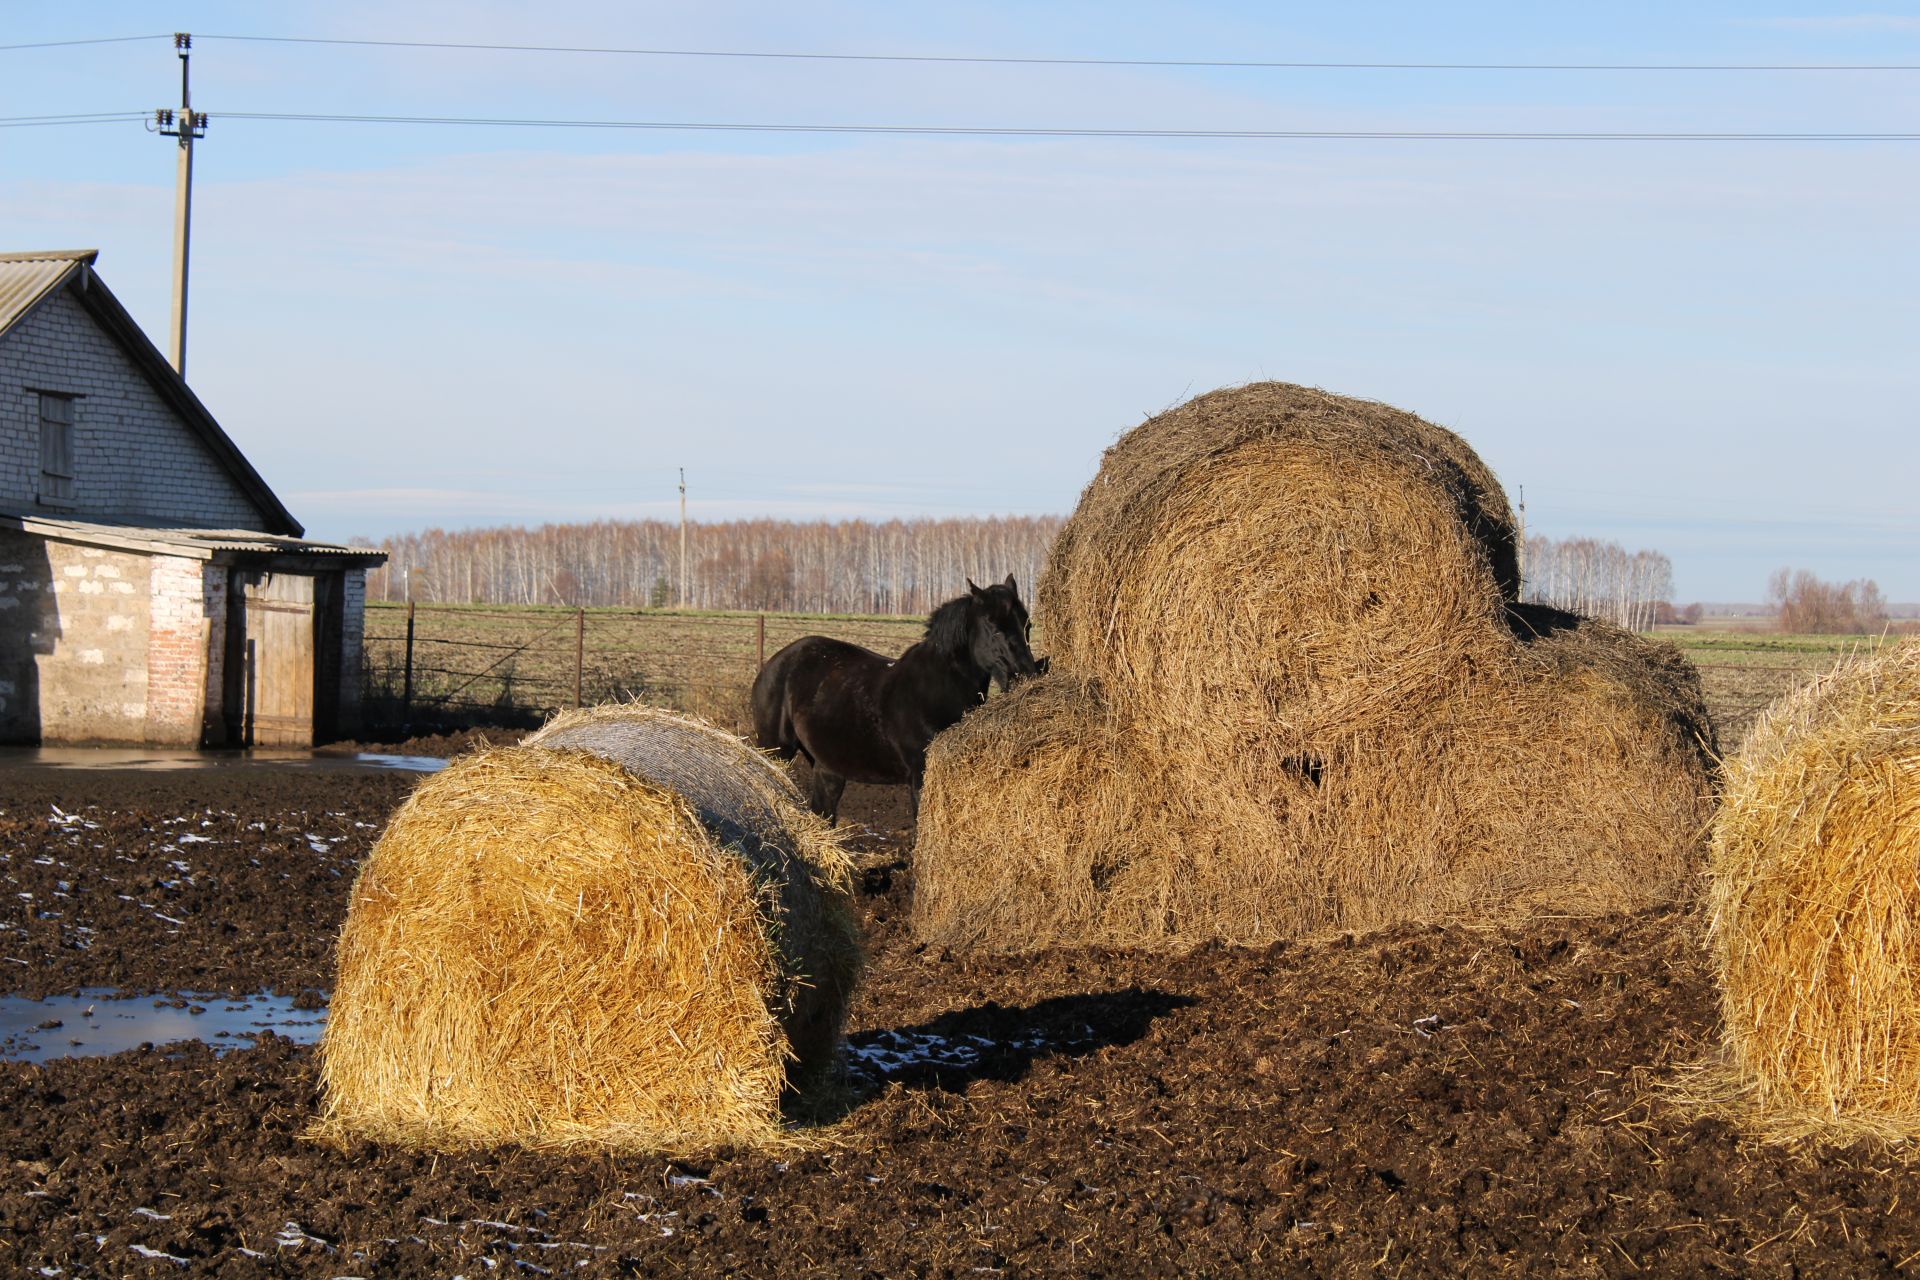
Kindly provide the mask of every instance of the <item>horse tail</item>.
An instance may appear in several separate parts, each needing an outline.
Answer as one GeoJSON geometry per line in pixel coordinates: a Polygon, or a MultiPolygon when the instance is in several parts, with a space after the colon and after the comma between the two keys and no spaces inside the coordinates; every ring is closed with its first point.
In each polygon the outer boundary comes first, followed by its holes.
{"type": "Polygon", "coordinates": [[[800,745],[793,729],[787,703],[785,651],[766,663],[756,676],[751,695],[751,707],[757,745],[763,750],[772,752],[782,760],[793,759],[800,745]]]}

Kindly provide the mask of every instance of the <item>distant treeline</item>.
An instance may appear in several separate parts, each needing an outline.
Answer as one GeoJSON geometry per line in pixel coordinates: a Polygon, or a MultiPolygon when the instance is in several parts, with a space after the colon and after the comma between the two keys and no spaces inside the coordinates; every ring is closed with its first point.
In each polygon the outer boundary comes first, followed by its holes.
{"type": "Polygon", "coordinates": [[[1618,544],[1589,538],[1558,539],[1530,535],[1525,539],[1523,570],[1525,599],[1608,621],[1630,630],[1645,630],[1661,619],[1673,594],[1672,565],[1666,554],[1649,550],[1629,552],[1618,544]]]}
{"type": "MultiPolygon", "coordinates": [[[[369,599],[442,603],[641,607],[867,614],[924,614],[962,589],[968,576],[983,584],[1015,574],[1028,601],[1062,517],[1041,516],[825,522],[800,522],[766,519],[688,524],[682,582],[679,526],[671,521],[615,521],[454,531],[435,529],[393,537],[384,544],[390,561],[368,575],[369,599]]],[[[1590,539],[1526,539],[1525,597],[1641,630],[1652,625],[1672,591],[1672,569],[1667,556],[1590,539]]]]}
{"type": "Polygon", "coordinates": [[[823,522],[762,519],[688,524],[683,582],[679,525],[668,521],[617,521],[452,531],[436,529],[389,538],[387,565],[368,574],[369,599],[419,602],[643,607],[870,614],[924,614],[961,591],[968,576],[982,585],[1014,573],[1027,599],[1062,519],[1043,516],[823,522]]]}

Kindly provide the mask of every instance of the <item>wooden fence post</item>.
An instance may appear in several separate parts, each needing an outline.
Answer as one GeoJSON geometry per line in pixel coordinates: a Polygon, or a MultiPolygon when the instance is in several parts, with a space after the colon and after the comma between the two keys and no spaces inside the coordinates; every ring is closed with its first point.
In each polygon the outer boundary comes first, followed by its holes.
{"type": "Polygon", "coordinates": [[[757,615],[756,628],[756,661],[755,674],[765,665],[766,657],[765,649],[766,641],[766,618],[764,613],[757,615]]]}
{"type": "Polygon", "coordinates": [[[407,604],[405,649],[401,719],[403,731],[410,728],[410,713],[413,685],[413,672],[415,633],[415,604],[410,598],[407,604]]]}
{"type": "Polygon", "coordinates": [[[582,692],[584,657],[584,607],[576,611],[576,658],[573,695],[573,705],[576,710],[582,706],[582,692]]]}

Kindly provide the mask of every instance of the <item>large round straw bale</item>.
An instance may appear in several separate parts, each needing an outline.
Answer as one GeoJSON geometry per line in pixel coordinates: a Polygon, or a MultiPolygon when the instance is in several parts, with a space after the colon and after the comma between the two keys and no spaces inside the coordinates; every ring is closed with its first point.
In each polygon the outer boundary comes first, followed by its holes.
{"type": "MultiPolygon", "coordinates": [[[[917,936],[937,945],[1007,951],[1038,950],[1055,944],[1138,945],[1177,935],[1193,913],[1190,896],[1214,883],[1211,829],[1219,814],[1191,812],[1183,803],[1192,791],[1138,735],[1138,726],[1115,714],[1096,687],[1057,672],[1024,683],[991,700],[934,740],[917,824],[912,918],[917,936]]],[[[1281,859],[1240,867],[1233,893],[1242,902],[1292,899],[1294,885],[1248,883],[1263,871],[1285,872],[1281,859]]]]}
{"type": "Polygon", "coordinates": [[[1303,740],[1364,729],[1418,701],[1438,698],[1479,664],[1497,660],[1499,607],[1517,588],[1513,522],[1504,495],[1486,467],[1457,436],[1399,409],[1286,384],[1262,383],[1205,394],[1136,428],[1111,447],[1052,551],[1038,588],[1038,613],[1056,660],[1109,686],[1114,696],[1164,725],[1200,732],[1207,751],[1231,755],[1234,735],[1254,722],[1263,735],[1277,727],[1303,740]]]}
{"type": "Polygon", "coordinates": [[[1008,951],[1072,942],[1178,946],[1209,938],[1244,944],[1422,919],[1498,920],[1631,909],[1680,895],[1696,874],[1712,799],[1712,737],[1695,674],[1677,651],[1594,621],[1510,600],[1517,583],[1509,509],[1494,477],[1459,437],[1389,407],[1271,382],[1209,394],[1138,426],[1112,448],[1050,556],[1038,592],[1053,673],[973,712],[930,751],[916,852],[915,929],[928,941],[1008,951]]]}
{"type": "Polygon", "coordinates": [[[1761,1128],[1920,1137],[1920,641],[1912,640],[1855,657],[1767,709],[1727,768],[1725,794],[1712,837],[1711,945],[1721,987],[1728,1061],[1761,1128]]]}
{"type": "Polygon", "coordinates": [[[438,1149],[500,1144],[666,1149],[776,1141],[783,1094],[828,1083],[859,952],[847,899],[851,869],[843,851],[766,759],[729,734],[658,711],[621,707],[564,718],[521,745],[466,756],[421,784],[378,841],[353,888],[321,1059],[325,1106],[318,1133],[337,1139],[350,1134],[438,1149]]]}
{"type": "MultiPolygon", "coordinates": [[[[1450,842],[1455,859],[1435,873],[1448,892],[1447,915],[1515,919],[1543,912],[1584,915],[1634,909],[1684,896],[1698,881],[1705,835],[1714,807],[1715,735],[1707,715],[1697,672],[1676,647],[1601,622],[1534,606],[1509,606],[1510,623],[1525,637],[1512,686],[1495,685],[1455,708],[1447,757],[1436,757],[1429,786],[1454,790],[1462,825],[1450,842]]],[[[1416,760],[1393,773],[1420,774],[1416,760]]]]}
{"type": "Polygon", "coordinates": [[[1352,736],[1258,775],[1236,763],[1167,753],[1148,725],[1123,713],[1097,688],[1059,671],[992,700],[935,740],[921,804],[912,917],[916,934],[934,945],[1018,952],[1058,945],[1183,946],[1205,938],[1246,945],[1419,920],[1518,921],[1540,913],[1587,915],[1638,908],[1681,895],[1698,872],[1701,837],[1711,810],[1709,745],[1689,728],[1703,714],[1691,669],[1665,667],[1665,646],[1586,620],[1534,641],[1517,681],[1478,688],[1379,731],[1352,736]]]}

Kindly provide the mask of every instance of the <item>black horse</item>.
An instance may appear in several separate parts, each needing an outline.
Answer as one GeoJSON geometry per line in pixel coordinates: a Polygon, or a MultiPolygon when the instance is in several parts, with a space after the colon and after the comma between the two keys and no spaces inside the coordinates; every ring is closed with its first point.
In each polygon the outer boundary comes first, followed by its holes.
{"type": "Polygon", "coordinates": [[[1004,582],[982,589],[968,580],[968,594],[942,604],[930,615],[924,638],[895,660],[843,641],[820,636],[806,636],[777,652],[758,673],[751,696],[758,745],[785,760],[802,754],[812,766],[811,809],[834,823],[846,781],[910,785],[916,817],[927,749],[933,738],[986,697],[990,679],[1005,689],[1016,679],[1037,673],[1028,642],[1030,622],[1012,574],[1004,582]]]}

